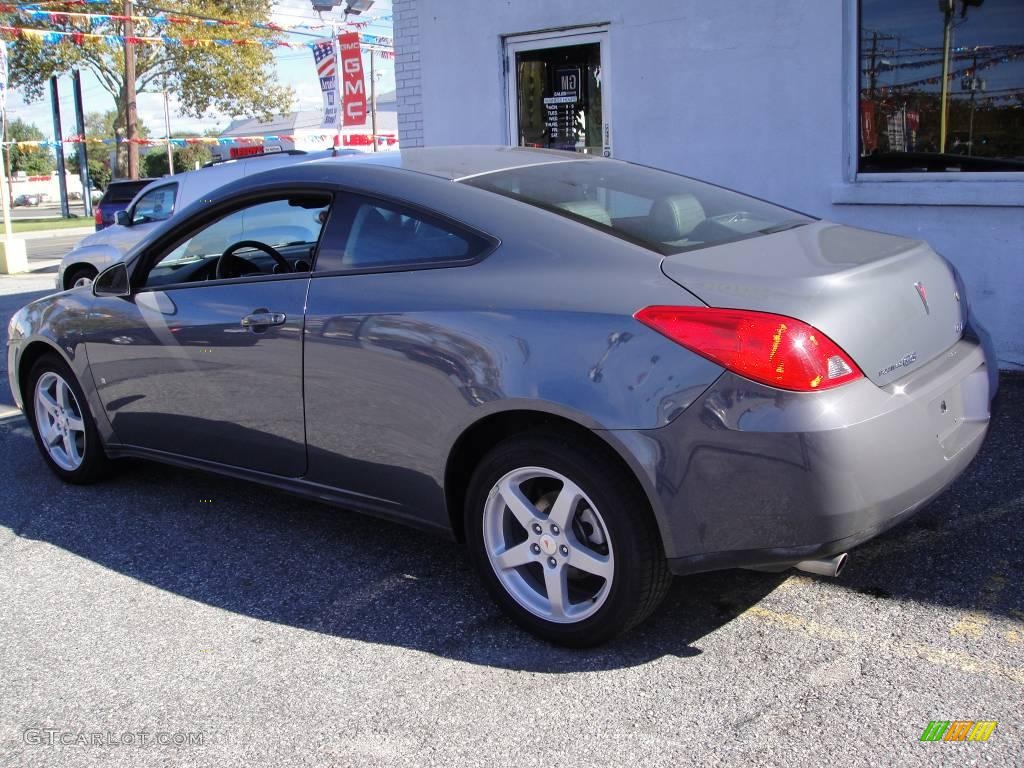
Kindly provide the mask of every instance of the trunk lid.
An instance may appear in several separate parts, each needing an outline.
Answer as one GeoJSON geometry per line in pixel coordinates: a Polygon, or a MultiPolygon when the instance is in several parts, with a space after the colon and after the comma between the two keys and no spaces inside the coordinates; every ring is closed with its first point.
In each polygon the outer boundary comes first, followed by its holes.
{"type": "Polygon", "coordinates": [[[793,317],[817,327],[849,354],[871,381],[882,387],[944,353],[962,337],[966,298],[959,295],[952,267],[924,242],[825,222],[816,222],[777,233],[668,256],[661,265],[665,275],[713,307],[759,310],[793,317]]]}

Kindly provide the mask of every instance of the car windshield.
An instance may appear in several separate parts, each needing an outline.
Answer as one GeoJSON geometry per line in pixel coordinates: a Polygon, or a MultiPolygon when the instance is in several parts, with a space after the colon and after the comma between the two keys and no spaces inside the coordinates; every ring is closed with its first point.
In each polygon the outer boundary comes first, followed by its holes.
{"type": "Polygon", "coordinates": [[[143,181],[119,183],[111,183],[107,189],[100,204],[107,204],[126,203],[131,201],[139,191],[150,183],[149,179],[143,181]]]}
{"type": "Polygon", "coordinates": [[[511,197],[595,227],[621,238],[668,255],[775,232],[809,223],[815,219],[787,209],[716,186],[660,170],[619,162],[593,161],[570,161],[543,164],[485,174],[466,179],[463,183],[511,197]]]}

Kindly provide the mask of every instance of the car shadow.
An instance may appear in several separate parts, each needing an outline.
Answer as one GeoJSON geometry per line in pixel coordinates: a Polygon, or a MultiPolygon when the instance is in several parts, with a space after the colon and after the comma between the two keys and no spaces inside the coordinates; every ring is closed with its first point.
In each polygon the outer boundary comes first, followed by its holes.
{"type": "MultiPolygon", "coordinates": [[[[28,428],[21,416],[0,421],[7,503],[0,505],[0,523],[22,538],[44,541],[122,574],[206,605],[258,619],[334,636],[407,648],[474,664],[545,673],[593,671],[635,666],[667,656],[686,657],[700,654],[699,639],[723,626],[768,595],[789,575],[730,571],[677,578],[663,607],[647,623],[604,647],[582,651],[555,648],[519,630],[492,604],[459,546],[427,533],[307,501],[250,483],[132,460],[110,482],[88,487],[64,486],[48,471],[34,449],[28,428]]],[[[1021,572],[1024,537],[1019,526],[1024,478],[1019,438],[1024,401],[1024,379],[1007,380],[991,437],[965,476],[913,521],[856,550],[845,575],[833,583],[878,599],[907,599],[999,613],[1024,608],[1024,586],[1012,574],[1021,572]],[[992,580],[1003,580],[993,597],[992,580]]]]}

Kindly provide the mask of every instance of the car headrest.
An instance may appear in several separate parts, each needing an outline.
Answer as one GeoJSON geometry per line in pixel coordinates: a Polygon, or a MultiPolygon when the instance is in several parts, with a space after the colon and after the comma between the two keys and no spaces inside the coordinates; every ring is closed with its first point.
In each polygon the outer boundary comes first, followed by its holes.
{"type": "Polygon", "coordinates": [[[585,201],[572,201],[557,204],[557,207],[565,210],[578,216],[589,219],[606,226],[612,226],[611,218],[604,206],[597,202],[584,200],[585,201]]]}
{"type": "Polygon", "coordinates": [[[694,195],[685,193],[659,199],[654,202],[649,217],[654,238],[663,242],[671,242],[686,238],[706,217],[703,207],[694,195]]]}

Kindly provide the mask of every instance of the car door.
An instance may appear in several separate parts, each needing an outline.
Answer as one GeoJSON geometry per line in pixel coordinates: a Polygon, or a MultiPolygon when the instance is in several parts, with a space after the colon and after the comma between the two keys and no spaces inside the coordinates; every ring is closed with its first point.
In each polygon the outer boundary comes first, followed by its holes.
{"type": "Polygon", "coordinates": [[[433,471],[440,458],[435,440],[465,407],[468,400],[487,397],[476,384],[493,380],[494,365],[469,328],[464,335],[455,331],[442,319],[451,302],[443,287],[451,271],[475,263],[494,247],[494,241],[435,214],[395,202],[342,193],[332,217],[309,289],[304,360],[309,460],[307,479],[351,494],[361,507],[378,507],[392,514],[406,514],[442,526],[447,524],[433,471]]]}
{"type": "Polygon", "coordinates": [[[254,201],[172,241],[160,240],[133,267],[131,296],[99,299],[89,324],[86,348],[98,392],[119,443],[293,478],[306,472],[306,454],[302,382],[302,342],[305,300],[311,264],[330,205],[328,194],[308,192],[254,201]],[[242,241],[249,244],[225,262],[221,254],[242,241]],[[276,250],[288,267],[283,266],[260,246],[276,250]]]}

